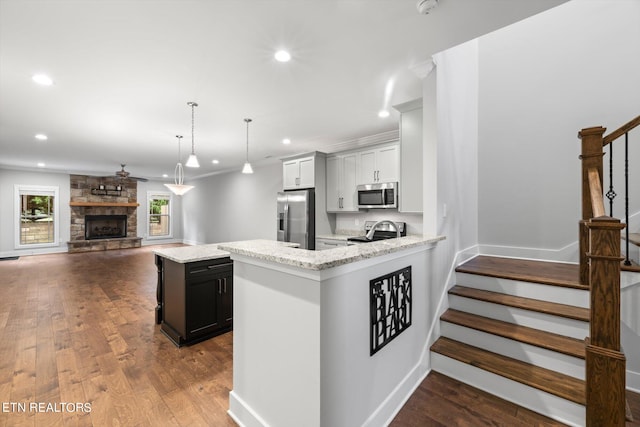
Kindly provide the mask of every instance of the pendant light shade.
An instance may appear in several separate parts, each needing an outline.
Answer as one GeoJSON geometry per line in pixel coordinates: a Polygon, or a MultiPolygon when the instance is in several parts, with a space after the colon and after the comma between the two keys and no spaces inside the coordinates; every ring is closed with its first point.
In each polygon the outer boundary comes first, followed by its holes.
{"type": "Polygon", "coordinates": [[[182,164],[180,161],[180,146],[182,135],[176,135],[176,138],[178,138],[178,161],[175,168],[174,177],[174,184],[163,184],[168,188],[175,194],[180,196],[191,190],[195,186],[187,185],[183,185],[184,176],[184,172],[182,164]]]}
{"type": "Polygon", "coordinates": [[[253,120],[249,118],[245,118],[244,120],[246,123],[246,131],[247,135],[246,142],[246,161],[243,167],[242,172],[244,174],[252,174],[253,170],[251,165],[249,161],[249,123],[253,120]]]}
{"type": "Polygon", "coordinates": [[[200,166],[197,158],[195,154],[194,133],[194,109],[199,105],[195,102],[188,102],[187,105],[191,106],[192,112],[192,122],[191,120],[192,126],[192,150],[185,165],[188,167],[192,167],[197,168],[200,166]]]}

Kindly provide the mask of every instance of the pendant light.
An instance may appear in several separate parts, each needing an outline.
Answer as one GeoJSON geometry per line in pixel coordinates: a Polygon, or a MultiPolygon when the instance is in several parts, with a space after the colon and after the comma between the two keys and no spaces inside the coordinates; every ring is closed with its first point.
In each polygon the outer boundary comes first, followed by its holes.
{"type": "Polygon", "coordinates": [[[197,158],[195,154],[194,141],[194,109],[199,105],[195,102],[186,102],[191,107],[192,111],[192,122],[191,120],[192,126],[192,150],[185,165],[188,167],[192,167],[197,168],[200,166],[197,158]]]}
{"type": "Polygon", "coordinates": [[[246,122],[246,126],[247,130],[246,131],[247,135],[246,144],[246,161],[243,167],[242,172],[244,174],[252,174],[253,172],[252,166],[249,162],[249,123],[253,120],[249,118],[245,118],[244,121],[246,122]]]}
{"type": "Polygon", "coordinates": [[[174,184],[163,184],[168,188],[175,194],[180,196],[191,190],[195,186],[187,185],[183,185],[184,176],[184,172],[182,164],[180,161],[181,154],[180,150],[181,140],[184,137],[180,135],[176,135],[176,138],[178,138],[178,161],[175,168],[174,177],[174,184]]]}

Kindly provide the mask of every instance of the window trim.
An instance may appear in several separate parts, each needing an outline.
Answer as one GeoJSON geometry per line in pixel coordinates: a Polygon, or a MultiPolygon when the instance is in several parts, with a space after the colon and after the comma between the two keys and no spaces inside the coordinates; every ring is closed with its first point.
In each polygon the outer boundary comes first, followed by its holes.
{"type": "Polygon", "coordinates": [[[168,239],[173,238],[173,207],[174,201],[172,192],[157,191],[153,191],[149,190],[147,193],[147,197],[145,209],[145,214],[147,225],[146,235],[148,240],[168,239]],[[167,198],[169,201],[169,232],[167,235],[157,236],[152,236],[150,232],[151,223],[150,219],[151,215],[149,208],[150,202],[152,198],[167,198]],[[154,197],[159,196],[161,197],[154,197]]]}
{"type": "Polygon", "coordinates": [[[15,226],[14,241],[14,249],[20,249],[35,248],[56,247],[60,246],[60,227],[59,190],[59,186],[20,185],[15,183],[14,188],[14,222],[15,226]],[[36,195],[53,195],[54,199],[53,204],[53,225],[54,237],[53,242],[47,243],[22,244],[20,239],[21,233],[21,196],[25,194],[36,195]]]}

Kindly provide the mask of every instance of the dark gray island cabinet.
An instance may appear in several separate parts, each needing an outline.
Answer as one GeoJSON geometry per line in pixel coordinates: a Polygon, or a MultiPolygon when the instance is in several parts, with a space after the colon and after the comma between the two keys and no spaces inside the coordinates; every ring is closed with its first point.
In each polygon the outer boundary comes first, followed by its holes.
{"type": "Polygon", "coordinates": [[[215,249],[211,254],[205,253],[195,257],[194,252],[202,247],[179,247],[156,251],[156,264],[158,268],[158,280],[156,316],[156,323],[161,323],[161,331],[178,346],[193,344],[232,330],[233,326],[233,264],[228,253],[215,249]]]}

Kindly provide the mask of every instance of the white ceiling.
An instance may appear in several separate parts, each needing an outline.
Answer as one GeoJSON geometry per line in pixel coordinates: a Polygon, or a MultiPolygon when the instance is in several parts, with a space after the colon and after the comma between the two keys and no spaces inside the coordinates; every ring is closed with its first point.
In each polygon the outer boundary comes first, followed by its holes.
{"type": "Polygon", "coordinates": [[[226,170],[240,170],[245,157],[246,139],[245,116],[254,119],[249,128],[250,158],[253,164],[310,150],[331,151],[331,145],[397,129],[398,115],[392,108],[390,118],[378,118],[378,110],[421,97],[421,81],[410,68],[429,59],[432,54],[555,6],[566,0],[444,0],[428,15],[419,14],[414,0],[0,0],[0,167],[34,169],[39,161],[47,164],[43,169],[100,175],[113,174],[122,162],[133,175],[159,180],[164,172],[172,178],[177,156],[177,134],[185,135],[182,144],[183,163],[191,145],[191,111],[186,102],[195,100],[195,149],[202,167],[186,170],[187,179],[226,170]],[[275,62],[272,55],[279,48],[288,48],[294,58],[288,63],[275,62]],[[50,75],[55,83],[45,88],[30,80],[36,72],[50,75]],[[47,142],[34,139],[37,132],[49,135],[47,142]],[[287,146],[280,143],[285,136],[293,142],[287,146]]]}

